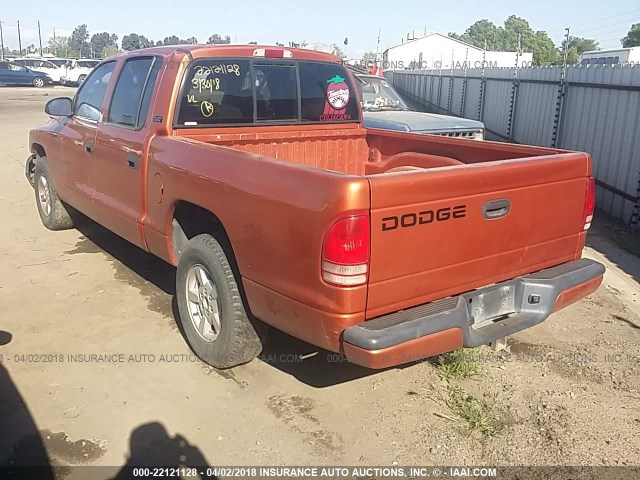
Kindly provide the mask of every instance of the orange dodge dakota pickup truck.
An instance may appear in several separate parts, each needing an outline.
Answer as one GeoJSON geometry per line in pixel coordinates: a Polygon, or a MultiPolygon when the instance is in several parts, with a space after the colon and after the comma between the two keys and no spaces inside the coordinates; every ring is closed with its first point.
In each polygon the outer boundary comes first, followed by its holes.
{"type": "Polygon", "coordinates": [[[603,265],[580,257],[594,212],[594,182],[588,153],[362,128],[360,103],[353,78],[339,58],[320,52],[264,46],[197,46],[155,47],[109,58],[97,65],[73,98],[54,98],[45,107],[51,121],[30,131],[26,174],[34,187],[37,208],[44,226],[52,230],[70,228],[77,210],[128,241],[176,266],[176,300],[186,340],[200,359],[220,369],[251,361],[262,350],[262,325],[267,324],[324,349],[345,354],[348,361],[371,368],[385,368],[461,348],[485,344],[542,322],[553,312],[595,291],[603,279],[603,265]]]}

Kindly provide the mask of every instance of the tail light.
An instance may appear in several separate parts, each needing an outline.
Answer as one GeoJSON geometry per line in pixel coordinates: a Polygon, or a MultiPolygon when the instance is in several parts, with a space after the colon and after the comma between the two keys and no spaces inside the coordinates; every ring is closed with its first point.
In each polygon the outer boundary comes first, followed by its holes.
{"type": "Polygon", "coordinates": [[[325,237],[324,242],[322,260],[322,277],[326,283],[341,286],[353,286],[366,284],[368,276],[368,267],[370,252],[370,225],[368,213],[352,213],[338,219],[330,228],[325,237]]]}
{"type": "Polygon", "coordinates": [[[587,180],[584,209],[583,218],[583,230],[587,230],[590,228],[593,217],[595,205],[595,181],[593,177],[588,177],[587,180]]]}

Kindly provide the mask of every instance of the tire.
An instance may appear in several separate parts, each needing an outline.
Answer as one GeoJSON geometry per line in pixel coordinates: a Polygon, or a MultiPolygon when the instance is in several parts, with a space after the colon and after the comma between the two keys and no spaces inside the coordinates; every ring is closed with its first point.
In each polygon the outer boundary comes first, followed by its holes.
{"type": "Polygon", "coordinates": [[[77,82],[78,86],[82,85],[82,84],[86,78],[86,75],[80,75],[78,78],[77,82]]]}
{"type": "Polygon", "coordinates": [[[201,234],[189,240],[179,259],[176,276],[176,295],[180,320],[186,340],[196,355],[206,363],[216,368],[223,369],[250,362],[261,352],[263,346],[259,336],[247,314],[238,286],[228,259],[222,247],[215,238],[207,234],[201,234]],[[203,317],[205,322],[199,322],[203,317]]]}
{"type": "Polygon", "coordinates": [[[33,86],[39,88],[40,88],[44,87],[45,83],[44,79],[41,77],[35,77],[32,81],[33,86]]]}
{"type": "Polygon", "coordinates": [[[34,186],[37,209],[43,224],[47,229],[55,231],[69,229],[73,227],[73,223],[68,210],[59,197],[47,164],[46,157],[39,157],[36,161],[34,176],[34,186]]]}

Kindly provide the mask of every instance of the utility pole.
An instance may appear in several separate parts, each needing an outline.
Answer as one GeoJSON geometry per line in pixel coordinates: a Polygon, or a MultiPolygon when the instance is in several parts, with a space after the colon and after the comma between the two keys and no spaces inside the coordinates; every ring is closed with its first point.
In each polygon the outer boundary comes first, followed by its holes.
{"type": "Polygon", "coordinates": [[[381,35],[381,29],[379,29],[379,33],[378,34],[376,52],[375,63],[375,67],[378,67],[378,60],[379,50],[381,35]]]}
{"type": "Polygon", "coordinates": [[[40,23],[39,19],[37,23],[38,25],[39,44],[40,57],[41,56],[42,58],[43,52],[42,45],[41,32],[40,23]]]}
{"type": "Polygon", "coordinates": [[[17,30],[18,34],[19,50],[19,56],[22,56],[21,36],[20,31],[20,24],[18,19],[17,21],[17,30]]]}
{"type": "Polygon", "coordinates": [[[485,38],[484,43],[483,55],[482,68],[482,75],[484,78],[484,72],[486,65],[486,55],[487,45],[487,41],[485,38]]]}
{"type": "Polygon", "coordinates": [[[565,73],[566,74],[567,61],[568,57],[568,50],[570,38],[570,27],[566,27],[568,28],[565,28],[565,42],[563,56],[563,77],[565,73]]]}
{"type": "Polygon", "coordinates": [[[564,98],[566,94],[566,81],[567,65],[568,51],[570,36],[570,29],[568,26],[565,30],[565,36],[563,58],[563,67],[560,73],[560,77],[554,119],[552,134],[551,145],[554,148],[558,146],[562,120],[562,114],[564,103],[564,98]]]}
{"type": "Polygon", "coordinates": [[[2,27],[2,23],[0,20],[0,59],[3,60],[4,60],[4,44],[2,27]]]}

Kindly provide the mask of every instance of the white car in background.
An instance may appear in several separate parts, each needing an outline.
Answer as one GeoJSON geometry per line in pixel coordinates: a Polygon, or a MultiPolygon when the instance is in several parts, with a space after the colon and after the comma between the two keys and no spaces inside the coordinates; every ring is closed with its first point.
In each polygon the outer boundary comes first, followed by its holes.
{"type": "Polygon", "coordinates": [[[65,58],[55,57],[46,57],[45,59],[50,62],[54,64],[58,67],[63,69],[63,72],[66,64],[69,59],[65,58]]]}
{"type": "Polygon", "coordinates": [[[66,69],[58,67],[55,63],[43,58],[26,58],[18,58],[10,60],[14,63],[33,71],[44,72],[49,76],[54,83],[60,83],[66,69]]]}
{"type": "Polygon", "coordinates": [[[100,63],[100,60],[90,59],[69,59],[65,66],[65,72],[61,81],[63,85],[80,85],[92,70],[96,66],[100,63]]]}

